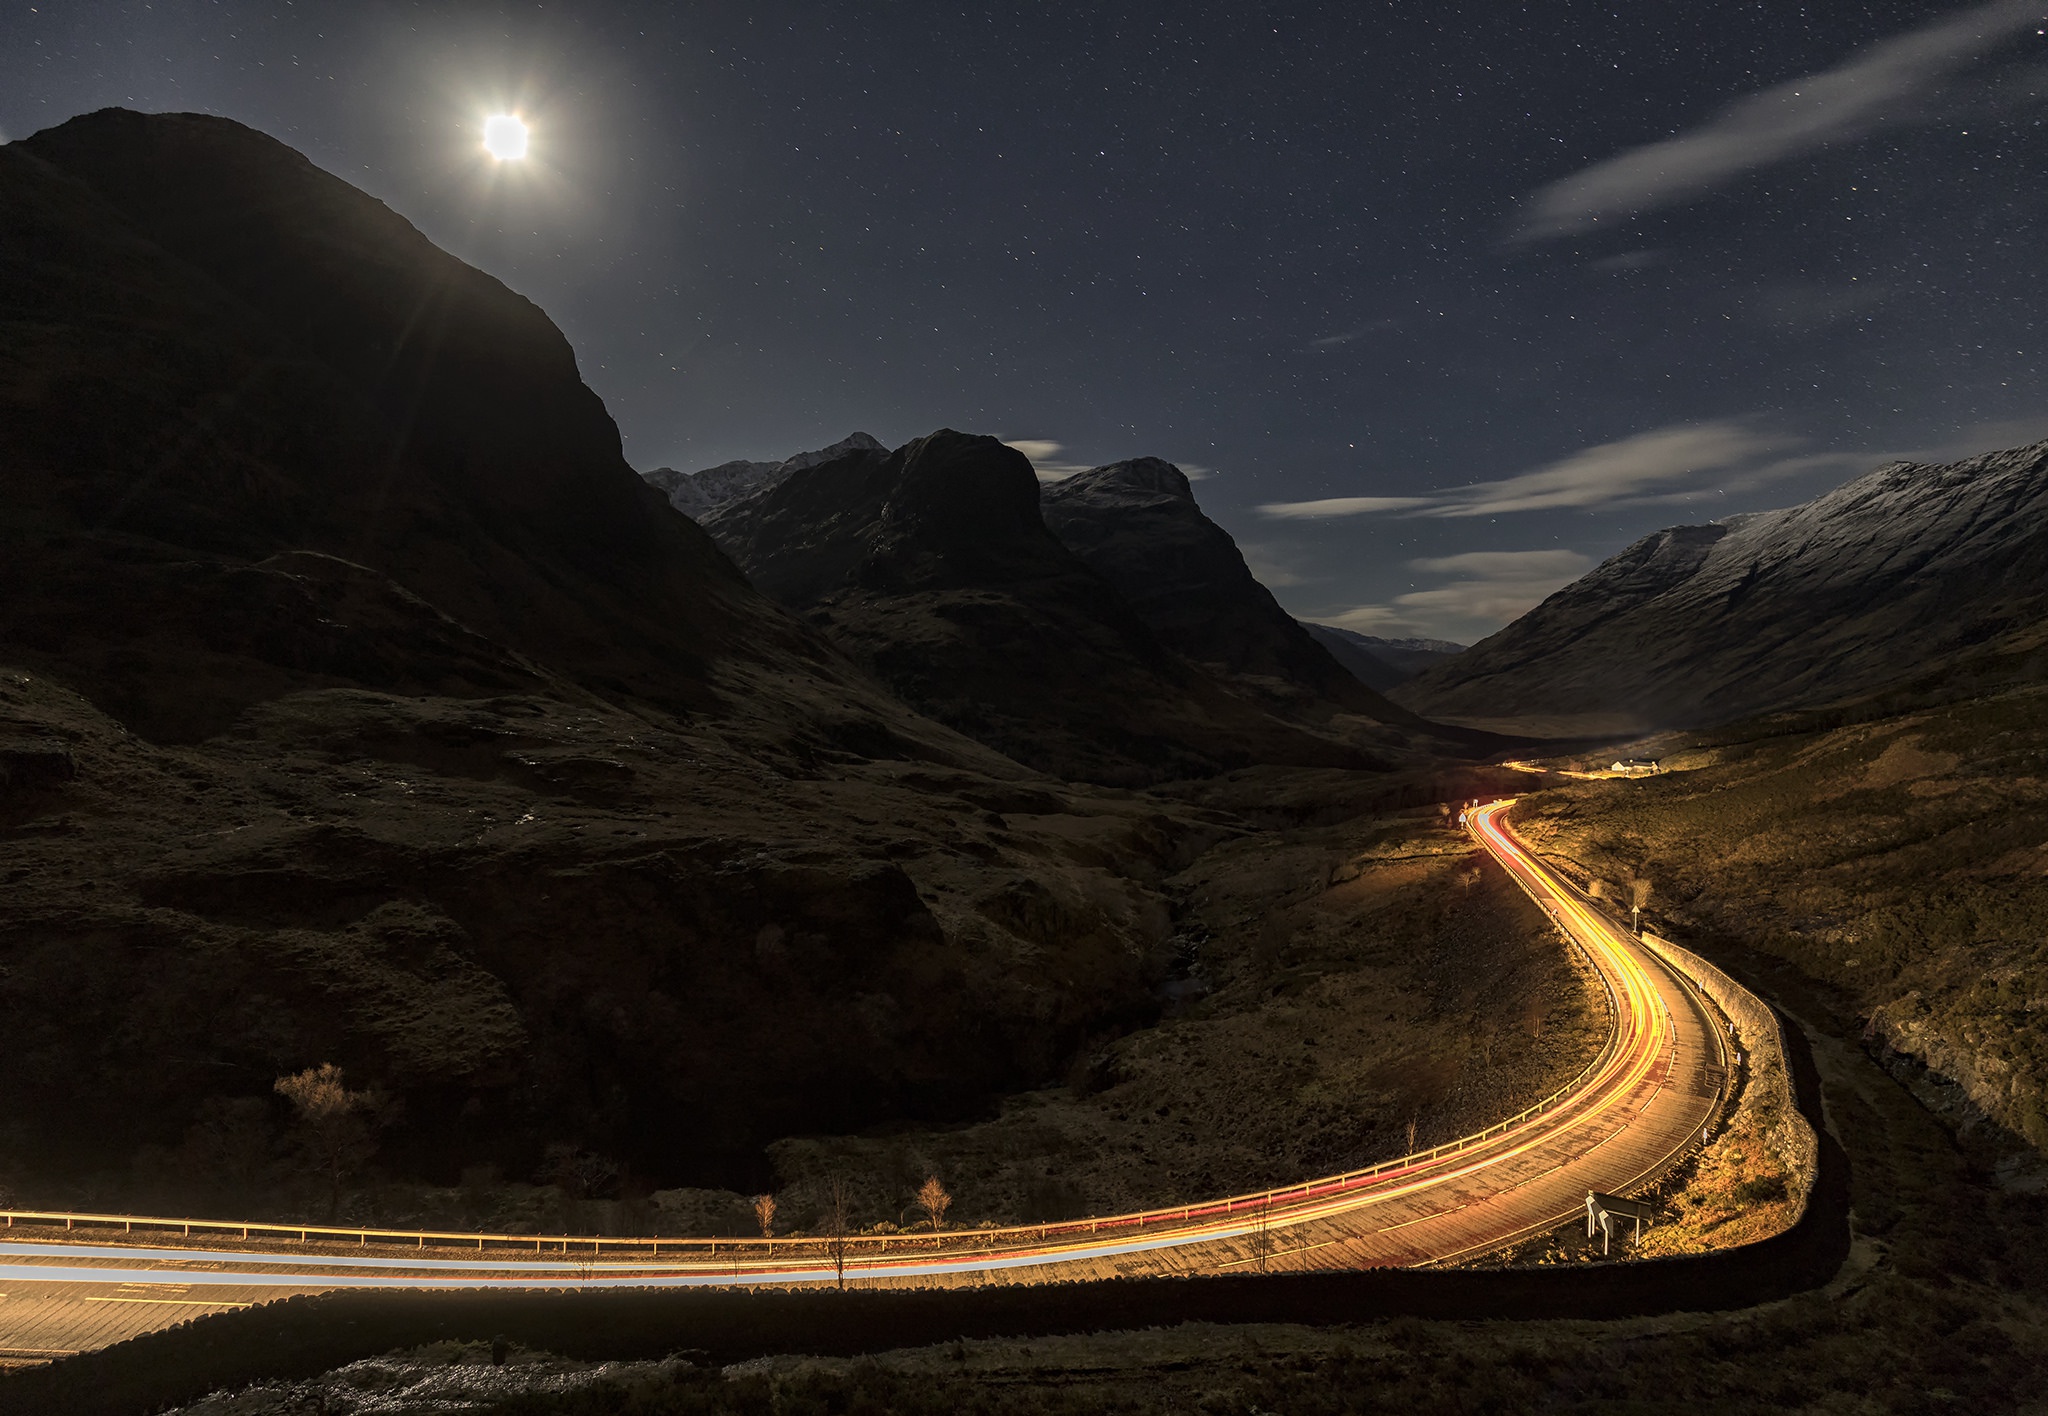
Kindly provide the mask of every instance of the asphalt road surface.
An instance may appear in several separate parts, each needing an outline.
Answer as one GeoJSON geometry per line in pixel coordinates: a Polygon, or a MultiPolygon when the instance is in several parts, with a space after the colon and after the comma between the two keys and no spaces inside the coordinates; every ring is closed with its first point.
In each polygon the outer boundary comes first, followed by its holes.
{"type": "Polygon", "coordinates": [[[630,1240],[230,1225],[176,1219],[13,1212],[0,1234],[0,1360],[30,1361],[99,1347],[202,1314],[293,1295],[344,1288],[622,1288],[839,1283],[851,1286],[984,1284],[1168,1274],[1432,1265],[1477,1257],[1546,1230],[1581,1212],[1587,1190],[1622,1194],[1655,1178],[1695,1143],[1718,1109],[1726,1078],[1721,1021],[1689,984],[1520,845],[1503,823],[1504,801],[1468,811],[1467,828],[1577,944],[1600,975],[1613,1006],[1613,1032],[1597,1059],[1561,1093],[1474,1136],[1365,1170],[1171,1209],[1009,1229],[819,1239],[630,1240]]]}

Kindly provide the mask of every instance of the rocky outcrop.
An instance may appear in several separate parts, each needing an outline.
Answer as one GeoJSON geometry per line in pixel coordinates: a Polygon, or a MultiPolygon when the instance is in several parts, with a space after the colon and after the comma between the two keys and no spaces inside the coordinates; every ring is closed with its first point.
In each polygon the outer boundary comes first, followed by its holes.
{"type": "Polygon", "coordinates": [[[1344,668],[1368,686],[1384,692],[1464,650],[1464,646],[1447,641],[1425,638],[1385,639],[1333,626],[1303,621],[1303,628],[1344,668]]]}
{"type": "Polygon", "coordinates": [[[1120,783],[1209,774],[1256,762],[1364,766],[1375,760],[1359,747],[1283,721],[1175,655],[1115,588],[1051,533],[1041,515],[1039,485],[1026,457],[996,440],[943,430],[888,454],[866,451],[799,471],[706,517],[704,525],[762,591],[803,613],[918,708],[1018,759],[1068,778],[1120,783]]]}
{"type": "Polygon", "coordinates": [[[1206,670],[1259,683],[1283,700],[1308,696],[1387,720],[1406,720],[1347,671],[1255,580],[1231,536],[1199,509],[1187,478],[1176,466],[1156,458],[1139,458],[1096,468],[1043,486],[1040,499],[1046,526],[1110,585],[1165,646],[1206,670]]]}
{"type": "Polygon", "coordinates": [[[1934,672],[2040,620],[2048,610],[2048,442],[1942,465],[1892,463],[1801,506],[1662,531],[1629,547],[1493,636],[1396,690],[1397,700],[1424,713],[1457,716],[1626,712],[1656,724],[1698,726],[1768,710],[1833,702],[1934,672]]]}
{"type": "Polygon", "coordinates": [[[697,520],[720,506],[768,487],[789,473],[838,459],[851,453],[887,451],[881,443],[867,433],[857,431],[830,446],[772,462],[734,460],[690,474],[665,467],[642,473],[645,480],[665,494],[674,508],[697,520]]]}

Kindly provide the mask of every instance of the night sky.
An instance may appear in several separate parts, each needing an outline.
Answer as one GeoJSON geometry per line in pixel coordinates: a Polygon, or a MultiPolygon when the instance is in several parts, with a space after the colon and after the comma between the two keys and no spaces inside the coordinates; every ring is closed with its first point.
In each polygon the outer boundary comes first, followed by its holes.
{"type": "Polygon", "coordinates": [[[1292,611],[1373,632],[1476,638],[1647,530],[1800,500],[1892,456],[1949,456],[2048,437],[2040,328],[2048,245],[2048,3],[1339,4],[760,4],[38,3],[0,3],[0,137],[12,139],[106,104],[224,114],[270,132],[400,210],[435,240],[540,302],[566,331],[641,469],[782,456],[864,429],[892,444],[945,425],[1027,444],[1043,474],[1148,453],[1206,472],[1196,491],[1292,611]],[[478,147],[483,117],[509,107],[532,125],[532,157],[499,168],[478,147]]]}

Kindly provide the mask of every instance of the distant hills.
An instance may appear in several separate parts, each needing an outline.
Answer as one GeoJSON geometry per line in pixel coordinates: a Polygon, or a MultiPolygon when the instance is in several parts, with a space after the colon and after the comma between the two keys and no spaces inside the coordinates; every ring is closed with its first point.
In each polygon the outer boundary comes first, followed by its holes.
{"type": "Polygon", "coordinates": [[[1349,677],[1254,582],[1226,534],[1199,513],[1178,470],[1153,460],[1098,469],[1043,492],[1026,458],[994,439],[942,430],[889,453],[863,448],[794,469],[706,514],[701,523],[763,592],[807,617],[918,709],[1022,761],[1059,776],[1125,784],[1222,771],[1259,762],[1327,766],[1378,766],[1429,736],[1423,725],[1349,677]]]}
{"type": "Polygon", "coordinates": [[[1302,627],[1348,671],[1368,686],[1384,692],[1450,657],[1464,652],[1465,646],[1443,640],[1415,637],[1391,639],[1372,636],[1330,625],[1305,622],[1302,627]]]}
{"type": "Polygon", "coordinates": [[[836,459],[856,451],[874,452],[887,451],[880,442],[867,433],[857,431],[827,447],[773,462],[734,460],[692,474],[662,467],[643,473],[644,479],[664,493],[676,509],[697,520],[720,505],[768,486],[789,473],[836,459]]]}
{"type": "Polygon", "coordinates": [[[2048,442],[1939,465],[1891,463],[1800,506],[1659,531],[1628,547],[1494,635],[1393,690],[1396,700],[1429,715],[1496,719],[1514,715],[1631,714],[1645,726],[1706,725],[1771,710],[1828,703],[1963,667],[1981,676],[1984,658],[2033,646],[2048,610],[2048,442]]]}
{"type": "MultiPolygon", "coordinates": [[[[1143,457],[1097,467],[1041,486],[1039,507],[1046,528],[1110,585],[1162,644],[1207,671],[1285,703],[1319,699],[1395,723],[1413,720],[1378,695],[1464,647],[1432,638],[1385,639],[1292,619],[1253,576],[1231,536],[1200,509],[1186,474],[1163,459],[1143,457]],[[1375,692],[1360,696],[1357,683],[1375,692]]],[[[662,467],[641,475],[668,496],[673,506],[700,521],[801,471],[860,453],[887,452],[870,434],[856,432],[837,443],[778,461],[733,461],[689,474],[662,467]]]]}

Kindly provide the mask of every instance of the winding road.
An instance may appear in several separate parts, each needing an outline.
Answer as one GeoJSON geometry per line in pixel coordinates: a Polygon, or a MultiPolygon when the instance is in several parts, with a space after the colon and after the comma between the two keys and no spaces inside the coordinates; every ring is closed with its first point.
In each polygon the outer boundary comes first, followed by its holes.
{"type": "Polygon", "coordinates": [[[629,1240],[344,1229],[0,1210],[0,1360],[36,1360],[99,1347],[199,1315],[291,1295],[347,1288],[613,1288],[846,1283],[850,1286],[983,1284],[1148,1275],[1444,1264],[1480,1256],[1549,1229],[1581,1212],[1587,1190],[1621,1194],[1654,1178],[1695,1143],[1718,1109],[1726,1078],[1721,1022],[1695,989],[1517,841],[1501,818],[1512,802],[1495,802],[1466,812],[1466,827],[1578,946],[1606,985],[1615,1021],[1608,1043],[1581,1075],[1554,1096],[1475,1135],[1371,1168],[1268,1191],[1153,1211],[1010,1229],[770,1240],[629,1240]]]}

